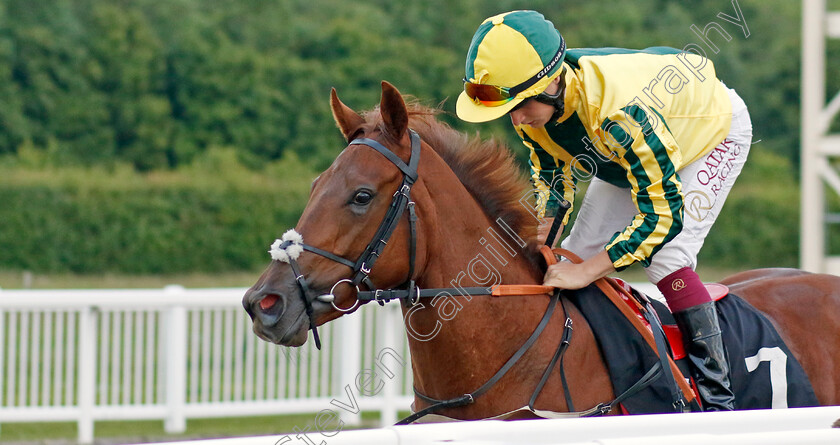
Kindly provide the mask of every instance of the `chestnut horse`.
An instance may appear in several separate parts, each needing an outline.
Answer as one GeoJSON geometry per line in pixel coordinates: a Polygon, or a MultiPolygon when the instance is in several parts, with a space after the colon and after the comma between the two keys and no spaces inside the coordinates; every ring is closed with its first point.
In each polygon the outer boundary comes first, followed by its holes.
{"type": "MultiPolygon", "coordinates": [[[[543,270],[536,240],[537,220],[522,199],[530,186],[504,144],[467,137],[435,119],[435,110],[405,102],[395,87],[383,81],[380,106],[361,116],[343,104],[332,90],[331,103],[334,119],[349,145],[313,183],[310,198],[295,230],[272,248],[273,261],[242,300],[253,321],[254,332],[264,340],[289,347],[305,344],[310,327],[324,324],[358,307],[358,290],[404,288],[403,312],[409,336],[415,391],[433,399],[452,399],[481,387],[515,354],[541,321],[552,299],[546,295],[496,297],[487,295],[461,296],[452,289],[493,284],[542,284],[543,270]],[[421,298],[420,290],[451,288],[433,298],[421,298]]],[[[769,317],[807,373],[821,405],[840,404],[840,360],[836,352],[840,335],[840,278],[796,270],[751,270],[723,281],[769,317]]],[[[574,324],[574,339],[565,353],[565,377],[575,407],[589,408],[615,398],[608,372],[586,318],[570,303],[552,313],[540,335],[514,366],[474,402],[438,412],[457,419],[483,419],[525,407],[561,342],[567,314],[574,324]]],[[[568,411],[560,372],[554,367],[537,399],[535,408],[557,412],[568,411]]],[[[416,396],[414,410],[429,406],[429,400],[416,396]]]]}

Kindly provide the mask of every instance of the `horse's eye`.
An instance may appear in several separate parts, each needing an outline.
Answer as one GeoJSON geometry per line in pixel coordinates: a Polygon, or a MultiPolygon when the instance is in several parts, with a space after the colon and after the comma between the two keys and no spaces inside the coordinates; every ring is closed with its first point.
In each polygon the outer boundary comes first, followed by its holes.
{"type": "Polygon", "coordinates": [[[359,190],[354,194],[352,201],[353,204],[363,206],[369,204],[373,197],[373,195],[370,191],[366,190],[359,190]]]}

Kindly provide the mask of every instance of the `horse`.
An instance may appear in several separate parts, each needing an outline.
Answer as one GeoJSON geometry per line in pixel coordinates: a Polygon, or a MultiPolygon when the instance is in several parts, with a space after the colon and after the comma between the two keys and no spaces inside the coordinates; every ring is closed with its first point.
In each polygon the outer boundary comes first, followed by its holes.
{"type": "MultiPolygon", "coordinates": [[[[499,283],[541,285],[545,267],[536,234],[539,219],[526,199],[530,185],[505,143],[458,132],[436,118],[439,110],[422,106],[415,100],[406,101],[393,85],[383,81],[380,105],[360,115],[341,102],[333,88],[330,100],[334,119],[348,145],[312,184],[310,199],[296,226],[272,247],[273,260],[243,298],[243,305],[253,320],[253,332],[264,340],[289,347],[305,344],[310,328],[318,342],[316,327],[353,311],[362,303],[361,293],[378,300],[383,289],[393,297],[400,292],[409,345],[416,396],[412,407],[416,411],[431,406],[434,400],[447,400],[483,387],[481,396],[444,407],[437,413],[459,420],[487,419],[511,412],[509,418],[535,417],[533,412],[520,411],[539,384],[542,389],[532,402],[540,411],[569,412],[571,399],[578,407],[592,407],[617,397],[591,327],[576,306],[564,303],[564,311],[550,312],[552,297],[547,293],[523,292],[523,296],[474,295],[462,290],[499,283]],[[543,374],[564,339],[566,318],[574,325],[574,339],[564,351],[565,370],[543,374]],[[521,347],[536,327],[541,331],[524,353],[521,347]],[[497,372],[517,353],[521,358],[502,375],[497,372]],[[432,294],[425,290],[449,289],[432,294]]],[[[840,360],[835,352],[840,334],[840,278],[788,269],[765,269],[740,273],[721,282],[768,316],[806,372],[821,405],[840,404],[840,360]]]]}

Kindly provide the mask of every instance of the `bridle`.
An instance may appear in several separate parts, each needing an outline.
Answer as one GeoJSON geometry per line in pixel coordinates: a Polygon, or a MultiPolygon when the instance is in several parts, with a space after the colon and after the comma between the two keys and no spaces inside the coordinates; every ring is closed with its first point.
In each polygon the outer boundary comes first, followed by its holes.
{"type": "MultiPolygon", "coordinates": [[[[420,157],[421,139],[415,131],[409,129],[411,148],[410,158],[407,164],[390,150],[379,142],[368,138],[353,139],[348,145],[360,145],[370,147],[378,152],[401,170],[403,177],[401,185],[393,195],[391,203],[383,219],[373,237],[357,260],[353,261],[322,249],[306,244],[298,240],[285,240],[276,247],[282,250],[297,245],[303,249],[349,267],[352,271],[352,277],[339,280],[332,286],[330,293],[314,297],[320,301],[330,303],[335,310],[346,313],[355,310],[362,301],[376,301],[381,305],[395,299],[404,300],[409,307],[417,304],[422,297],[433,297],[445,291],[452,295],[456,293],[465,296],[499,294],[493,291],[499,287],[474,287],[419,289],[414,279],[417,239],[415,203],[411,200],[410,191],[418,177],[418,168],[420,157]],[[379,289],[372,281],[369,274],[391,237],[406,210],[408,211],[409,233],[409,268],[405,285],[390,289],[379,289]],[[357,300],[350,308],[340,308],[335,303],[334,290],[341,283],[347,283],[356,288],[357,300]],[[359,288],[361,283],[369,290],[364,291],[359,288]]],[[[290,264],[303,301],[316,347],[320,349],[321,344],[313,314],[312,302],[308,296],[312,293],[294,257],[282,260],[290,264]]]]}
{"type": "MultiPolygon", "coordinates": [[[[347,312],[355,310],[361,300],[376,300],[382,304],[391,299],[400,297],[383,298],[382,289],[377,289],[370,278],[371,271],[397,226],[403,214],[408,210],[410,231],[409,250],[409,267],[406,292],[410,295],[415,294],[409,299],[415,303],[420,299],[420,291],[413,278],[415,265],[416,243],[416,220],[415,203],[411,200],[410,191],[418,176],[421,143],[419,135],[410,129],[411,153],[407,164],[390,150],[379,142],[368,138],[360,138],[350,141],[348,145],[361,145],[370,147],[381,154],[402,171],[403,177],[401,185],[394,194],[390,205],[374,236],[358,259],[354,261],[305,243],[288,240],[279,245],[278,249],[285,249],[296,244],[300,245],[303,249],[344,265],[352,269],[352,278],[340,280],[334,284],[329,294],[315,297],[321,301],[328,302],[338,311],[347,312]],[[340,283],[346,283],[357,288],[357,302],[352,307],[345,309],[335,305],[333,292],[340,283]],[[363,283],[370,291],[362,291],[358,288],[363,283]]],[[[311,292],[297,262],[293,257],[288,260],[296,279],[309,321],[309,328],[312,332],[316,347],[320,350],[321,344],[313,314],[312,302],[308,296],[311,292]]]]}

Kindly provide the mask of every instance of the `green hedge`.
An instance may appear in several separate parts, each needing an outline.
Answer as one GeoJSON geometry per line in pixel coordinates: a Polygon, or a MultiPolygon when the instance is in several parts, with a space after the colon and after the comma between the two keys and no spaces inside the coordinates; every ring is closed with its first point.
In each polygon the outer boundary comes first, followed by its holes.
{"type": "MultiPolygon", "coordinates": [[[[56,169],[6,165],[0,171],[0,269],[45,272],[99,273],[114,272],[139,274],[255,270],[268,262],[268,245],[296,222],[305,205],[311,181],[317,173],[292,155],[257,172],[242,167],[232,150],[212,150],[188,167],[174,172],[136,173],[131,168],[97,169],[56,169]]],[[[701,252],[700,265],[740,269],[771,266],[797,266],[798,259],[799,198],[797,185],[788,160],[755,150],[701,252]]]]}
{"type": "Polygon", "coordinates": [[[295,224],[306,202],[310,182],[315,174],[296,159],[287,159],[257,174],[240,167],[232,153],[223,150],[186,169],[176,172],[139,175],[127,169],[111,170],[70,169],[29,171],[9,170],[0,173],[0,268],[41,272],[63,272],[86,273],[116,272],[142,274],[205,271],[253,270],[268,262],[267,248],[274,239],[295,224]]]}

